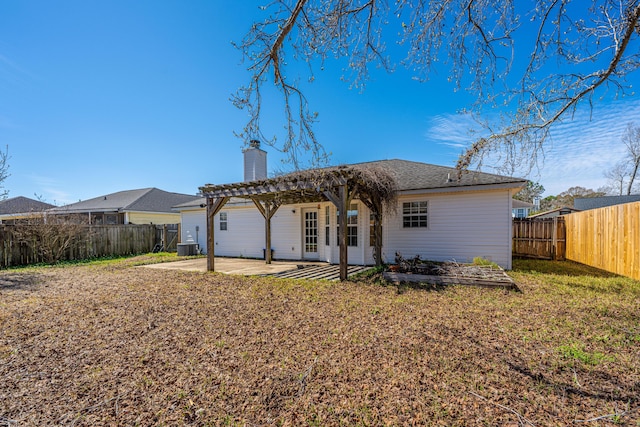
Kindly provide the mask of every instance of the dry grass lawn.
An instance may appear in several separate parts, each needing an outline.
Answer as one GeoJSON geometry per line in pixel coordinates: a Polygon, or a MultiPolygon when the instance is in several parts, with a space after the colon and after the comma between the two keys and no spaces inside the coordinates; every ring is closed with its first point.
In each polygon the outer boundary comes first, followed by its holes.
{"type": "Polygon", "coordinates": [[[132,259],[75,266],[21,269],[0,273],[0,426],[232,425],[353,426],[439,425],[448,426],[484,426],[621,425],[640,426],[640,283],[568,263],[519,261],[511,274],[523,292],[456,286],[440,289],[402,288],[377,284],[375,277],[342,283],[250,278],[134,267],[132,259]]]}

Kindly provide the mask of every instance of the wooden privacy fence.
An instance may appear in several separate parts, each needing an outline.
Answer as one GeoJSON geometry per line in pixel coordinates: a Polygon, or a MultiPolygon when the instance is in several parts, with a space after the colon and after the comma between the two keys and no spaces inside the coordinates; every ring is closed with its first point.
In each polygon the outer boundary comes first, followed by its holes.
{"type": "Polygon", "coordinates": [[[562,216],[548,219],[513,219],[513,227],[512,255],[518,257],[523,257],[544,259],[561,260],[565,259],[566,240],[565,237],[565,222],[562,216]]]}
{"type": "Polygon", "coordinates": [[[167,241],[167,246],[175,248],[178,238],[177,225],[173,227],[160,225],[78,225],[72,226],[65,224],[29,225],[19,224],[17,225],[0,225],[0,268],[45,262],[87,259],[108,256],[118,256],[151,252],[156,244],[163,244],[167,241]],[[31,229],[23,227],[39,227],[39,229],[31,229]],[[171,229],[176,230],[172,236],[171,229]]]}
{"type": "Polygon", "coordinates": [[[567,233],[567,246],[566,257],[571,260],[629,277],[640,280],[640,202],[635,202],[574,213],[565,217],[567,233]]]}

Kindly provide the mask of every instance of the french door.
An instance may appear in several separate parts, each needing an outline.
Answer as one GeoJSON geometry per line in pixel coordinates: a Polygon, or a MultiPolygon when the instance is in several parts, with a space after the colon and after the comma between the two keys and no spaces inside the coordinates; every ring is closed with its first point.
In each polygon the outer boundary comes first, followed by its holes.
{"type": "Polygon", "coordinates": [[[302,213],[303,217],[303,258],[308,259],[319,259],[318,246],[318,209],[303,209],[302,213]]]}

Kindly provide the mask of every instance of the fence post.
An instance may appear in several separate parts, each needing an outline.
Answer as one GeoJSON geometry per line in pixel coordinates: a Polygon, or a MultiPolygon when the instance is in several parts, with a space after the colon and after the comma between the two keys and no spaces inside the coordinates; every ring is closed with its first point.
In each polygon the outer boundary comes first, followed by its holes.
{"type": "Polygon", "coordinates": [[[553,217],[552,238],[552,260],[557,260],[557,246],[558,238],[557,240],[558,221],[558,217],[556,216],[557,217],[553,217]]]}
{"type": "Polygon", "coordinates": [[[168,238],[168,228],[166,224],[163,224],[162,235],[162,241],[163,249],[164,251],[168,251],[168,243],[169,245],[168,238]]]}

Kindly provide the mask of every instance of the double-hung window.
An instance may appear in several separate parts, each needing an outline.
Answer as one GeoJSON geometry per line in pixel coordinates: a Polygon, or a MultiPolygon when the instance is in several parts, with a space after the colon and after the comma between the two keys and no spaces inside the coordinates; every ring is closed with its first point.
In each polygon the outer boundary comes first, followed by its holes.
{"type": "MultiPolygon", "coordinates": [[[[358,205],[354,203],[350,205],[350,208],[347,212],[347,246],[351,246],[355,247],[358,246],[358,205]]],[[[337,241],[339,245],[339,225],[338,224],[337,233],[337,241]]],[[[339,218],[339,210],[338,212],[338,217],[339,218]]],[[[339,220],[338,218],[338,223],[339,224],[339,220]]]]}
{"type": "Polygon", "coordinates": [[[330,208],[329,206],[325,206],[325,245],[328,246],[330,245],[330,208]]]}
{"type": "Polygon", "coordinates": [[[220,212],[219,217],[220,230],[225,231],[228,229],[228,219],[227,212],[220,212]]]}
{"type": "Polygon", "coordinates": [[[428,205],[427,201],[417,201],[413,202],[403,202],[403,228],[427,228],[427,221],[428,205]]]}

